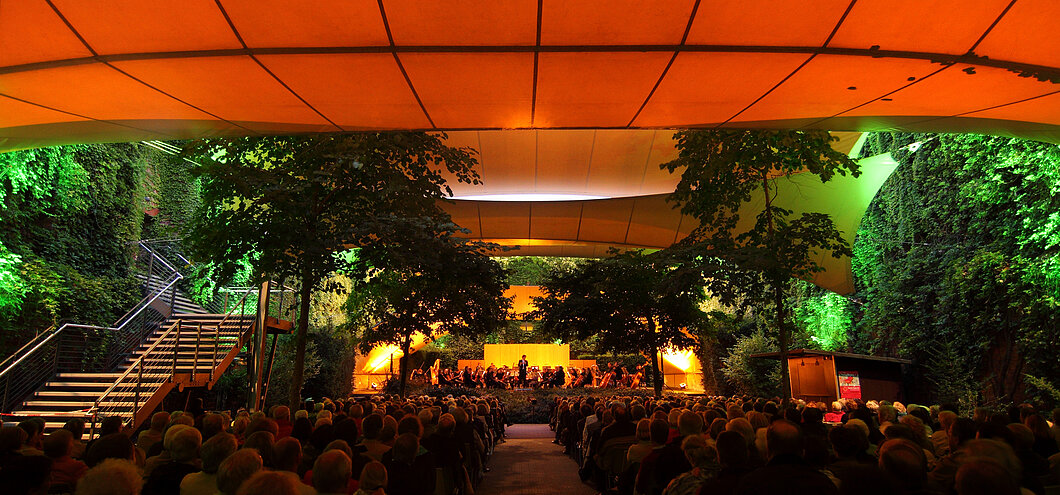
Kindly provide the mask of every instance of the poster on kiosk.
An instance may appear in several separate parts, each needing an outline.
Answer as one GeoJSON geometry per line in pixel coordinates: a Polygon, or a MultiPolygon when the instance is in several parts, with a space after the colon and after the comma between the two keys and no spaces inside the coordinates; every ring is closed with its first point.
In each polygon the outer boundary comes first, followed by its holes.
{"type": "Polygon", "coordinates": [[[847,399],[861,399],[861,389],[859,377],[857,371],[841,371],[837,373],[839,385],[840,398],[847,399]]]}

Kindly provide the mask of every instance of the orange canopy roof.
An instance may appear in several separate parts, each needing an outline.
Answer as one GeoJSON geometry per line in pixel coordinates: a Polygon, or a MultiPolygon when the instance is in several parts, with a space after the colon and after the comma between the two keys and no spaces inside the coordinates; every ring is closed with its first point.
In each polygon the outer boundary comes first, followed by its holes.
{"type": "Polygon", "coordinates": [[[1060,3],[1053,0],[822,0],[811,3],[795,0],[702,1],[698,0],[196,0],[25,0],[0,2],[0,149],[77,142],[371,129],[648,128],[735,126],[869,130],[977,131],[1060,142],[1060,3]]]}

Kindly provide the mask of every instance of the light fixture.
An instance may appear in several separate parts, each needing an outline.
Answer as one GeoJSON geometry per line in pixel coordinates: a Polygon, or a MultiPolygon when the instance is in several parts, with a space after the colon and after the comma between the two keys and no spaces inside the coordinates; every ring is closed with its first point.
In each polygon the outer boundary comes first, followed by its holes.
{"type": "Polygon", "coordinates": [[[685,390],[687,388],[687,384],[685,383],[680,383],[679,387],[681,388],[679,389],[685,390]]]}
{"type": "Polygon", "coordinates": [[[607,199],[607,196],[590,195],[580,194],[560,194],[538,193],[516,193],[514,194],[494,194],[455,196],[450,199],[457,200],[498,201],[524,201],[528,202],[539,201],[569,201],[588,200],[607,199]]]}

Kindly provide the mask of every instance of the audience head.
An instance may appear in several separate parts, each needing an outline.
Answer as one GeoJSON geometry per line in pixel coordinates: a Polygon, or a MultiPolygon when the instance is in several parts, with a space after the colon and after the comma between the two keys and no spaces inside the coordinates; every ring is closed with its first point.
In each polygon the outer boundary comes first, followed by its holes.
{"type": "Polygon", "coordinates": [[[85,422],[79,418],[72,418],[64,423],[63,429],[70,431],[75,442],[79,442],[83,438],[85,422]]]}
{"type": "Polygon", "coordinates": [[[707,467],[717,462],[717,453],[714,447],[708,445],[706,440],[702,435],[697,434],[686,436],[681,445],[682,450],[690,465],[694,467],[707,467]]]}
{"type": "Polygon", "coordinates": [[[257,431],[247,437],[242,447],[244,449],[255,449],[261,457],[265,466],[272,467],[272,452],[275,441],[275,437],[271,432],[265,431],[257,431]]]}
{"type": "Polygon", "coordinates": [[[653,419],[650,425],[650,437],[653,444],[662,445],[666,443],[669,437],[670,427],[666,420],[659,419],[653,419]]]}
{"type": "Polygon", "coordinates": [[[368,492],[372,492],[382,488],[386,488],[388,481],[388,475],[384,465],[376,461],[372,461],[365,465],[360,474],[359,481],[359,488],[368,492]]]}
{"type": "Polygon", "coordinates": [[[961,464],[956,473],[955,482],[955,489],[958,495],[1017,495],[1021,493],[1019,484],[1002,465],[993,460],[986,458],[973,458],[961,464]]]}
{"type": "Polygon", "coordinates": [[[170,414],[167,412],[162,411],[154,413],[151,417],[150,422],[150,430],[160,433],[166,428],[170,421],[170,414]]]}
{"type": "Polygon", "coordinates": [[[85,455],[84,461],[89,467],[93,467],[106,459],[116,459],[132,461],[135,455],[135,448],[129,438],[123,434],[119,433],[114,433],[97,438],[88,450],[85,455]]]}
{"type": "Polygon", "coordinates": [[[948,432],[949,428],[958,417],[957,414],[952,411],[944,410],[940,411],[937,418],[940,426],[940,430],[944,432],[948,432]]]}
{"type": "Polygon", "coordinates": [[[865,451],[868,447],[868,439],[860,428],[845,425],[833,427],[829,433],[829,440],[837,457],[844,459],[851,459],[856,457],[860,453],[865,451]]]}
{"type": "Polygon", "coordinates": [[[650,441],[651,438],[650,433],[650,427],[651,421],[646,418],[642,418],[637,422],[636,431],[636,437],[638,441],[650,441]]]}
{"type": "Polygon", "coordinates": [[[45,455],[53,459],[63,458],[69,454],[73,441],[72,433],[64,429],[60,429],[53,432],[46,437],[43,442],[43,450],[45,455]]]}
{"type": "Polygon", "coordinates": [[[678,429],[681,436],[696,435],[700,435],[703,430],[703,420],[701,416],[693,412],[685,410],[687,411],[682,412],[679,418],[678,429]]]}
{"type": "Polygon", "coordinates": [[[393,457],[395,461],[412,464],[415,458],[419,448],[419,441],[417,437],[409,432],[398,436],[394,443],[393,450],[393,457]]]}
{"type": "Polygon", "coordinates": [[[879,467],[891,475],[905,488],[909,490],[920,490],[926,481],[927,469],[926,457],[922,448],[910,440],[904,439],[894,439],[886,441],[879,449],[879,467]]]}
{"type": "Polygon", "coordinates": [[[320,493],[340,493],[345,492],[352,473],[352,463],[350,458],[343,452],[339,450],[333,450],[323,453],[317,458],[313,466],[313,487],[320,493]]]}
{"type": "Polygon", "coordinates": [[[768,455],[770,459],[774,458],[780,455],[801,455],[802,447],[802,438],[801,433],[797,425],[787,420],[779,420],[772,423],[768,429],[766,434],[768,455]]]}
{"type": "Polygon", "coordinates": [[[166,434],[164,440],[164,447],[174,461],[188,463],[197,459],[201,445],[202,438],[200,432],[194,428],[181,425],[172,427],[166,434]]]}
{"type": "Polygon", "coordinates": [[[399,436],[407,433],[411,433],[417,437],[421,437],[423,430],[419,417],[415,415],[405,415],[398,424],[397,433],[399,436]]]}
{"type": "Polygon", "coordinates": [[[290,408],[282,405],[275,408],[272,414],[273,419],[278,422],[283,421],[290,421],[290,408]]]}
{"type": "Polygon", "coordinates": [[[207,413],[202,420],[202,436],[204,440],[208,439],[219,433],[224,431],[225,422],[224,418],[221,414],[213,413],[207,413]]]}
{"type": "Polygon", "coordinates": [[[741,467],[746,466],[749,460],[749,450],[746,441],[742,435],[734,431],[726,431],[720,433],[716,440],[716,448],[720,463],[725,467],[741,467]]]}
{"type": "Polygon", "coordinates": [[[76,495],[139,495],[143,484],[143,479],[139,469],[131,461],[111,458],[102,461],[87,471],[77,484],[76,495]]]}
{"type": "Polygon", "coordinates": [[[231,455],[220,464],[217,473],[217,485],[219,492],[225,495],[236,495],[241,484],[263,468],[262,458],[255,449],[240,449],[231,455]]]}
{"type": "Polygon", "coordinates": [[[282,471],[297,472],[302,456],[302,448],[300,443],[295,437],[286,437],[277,441],[273,447],[273,467],[277,470],[282,471]]]}
{"type": "Polygon", "coordinates": [[[299,491],[295,480],[278,472],[263,471],[259,471],[241,484],[236,495],[298,495],[299,491]]]}
{"type": "Polygon", "coordinates": [[[221,463],[231,455],[237,451],[238,447],[237,441],[233,435],[223,432],[215,435],[202,443],[200,453],[202,464],[202,471],[207,474],[216,474],[221,463]]]}
{"type": "Polygon", "coordinates": [[[0,455],[11,454],[22,448],[29,436],[24,429],[8,427],[0,427],[0,455]]]}

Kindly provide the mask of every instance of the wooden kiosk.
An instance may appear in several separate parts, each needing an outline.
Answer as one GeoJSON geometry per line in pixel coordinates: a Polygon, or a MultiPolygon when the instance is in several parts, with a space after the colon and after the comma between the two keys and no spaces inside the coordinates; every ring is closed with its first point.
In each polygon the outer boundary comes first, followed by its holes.
{"type": "MultiPolygon", "coordinates": [[[[792,397],[808,400],[830,402],[839,398],[852,399],[906,401],[906,378],[912,361],[903,359],[846,353],[804,349],[797,349],[788,352],[788,364],[792,397]]],[[[751,358],[780,359],[780,352],[753,354],[751,358]]]]}

